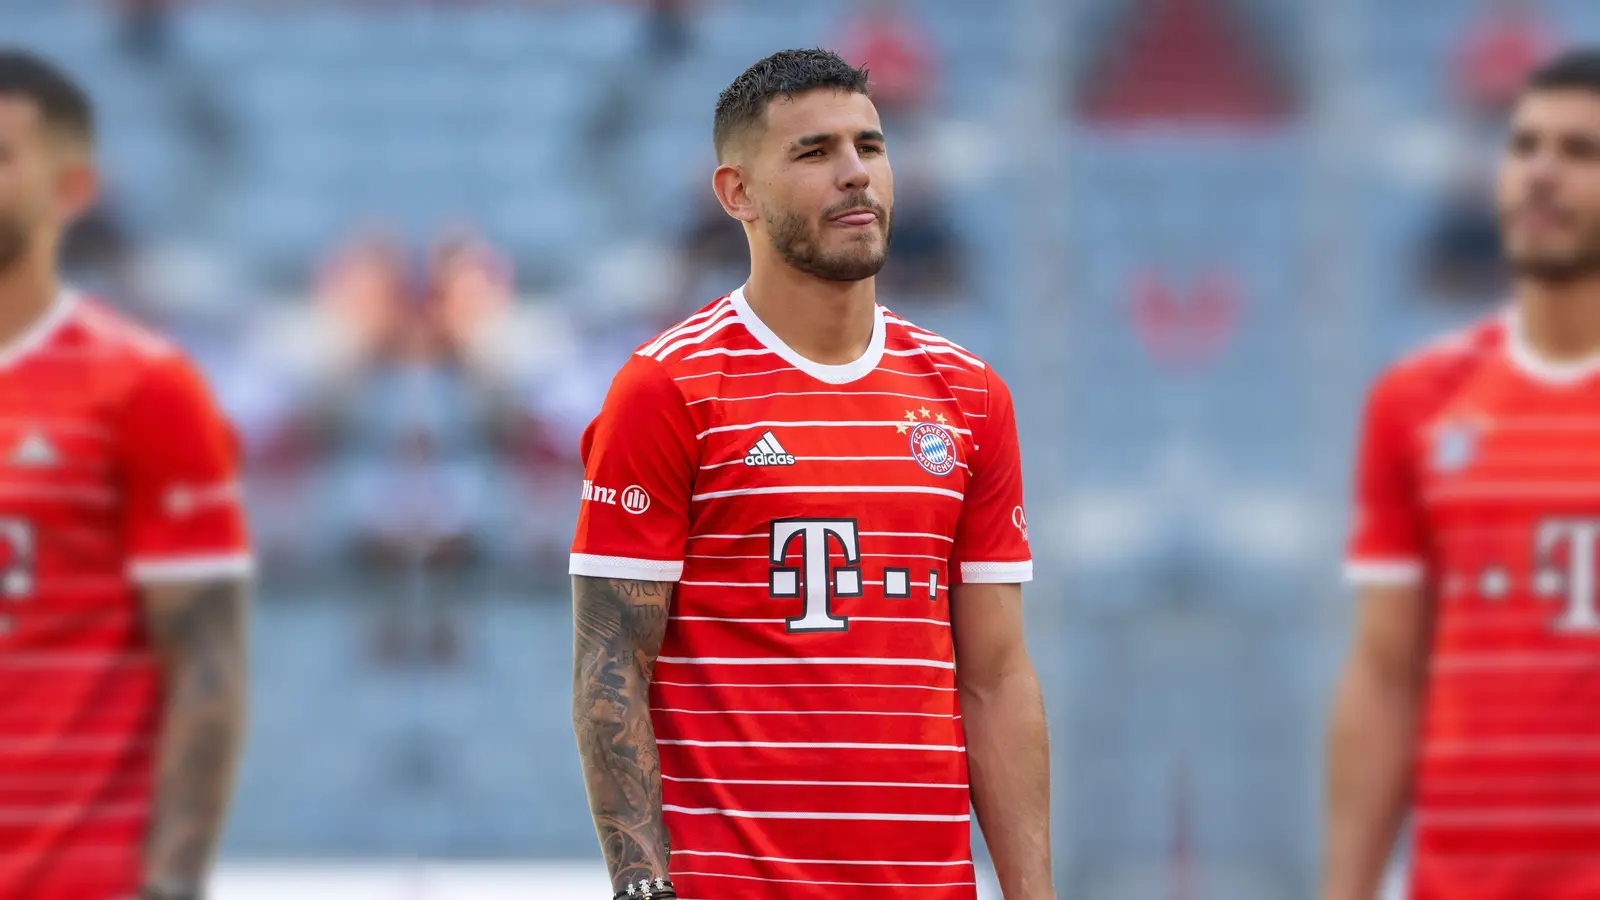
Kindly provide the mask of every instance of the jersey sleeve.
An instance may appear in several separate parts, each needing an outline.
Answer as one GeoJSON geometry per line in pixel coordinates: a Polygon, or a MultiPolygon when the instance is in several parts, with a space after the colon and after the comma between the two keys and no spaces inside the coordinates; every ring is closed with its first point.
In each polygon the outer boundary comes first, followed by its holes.
{"type": "Polygon", "coordinates": [[[134,386],[122,410],[119,440],[124,539],[130,576],[140,582],[248,576],[253,566],[239,479],[240,457],[238,437],[216,404],[200,373],[184,357],[174,354],[154,362],[134,386]]]}
{"type": "Polygon", "coordinates": [[[1028,541],[1019,446],[1012,397],[1004,381],[988,369],[987,410],[980,426],[973,429],[975,437],[982,437],[970,458],[971,474],[956,531],[952,558],[954,583],[1024,583],[1032,580],[1032,559],[1028,541]]]}
{"type": "Polygon", "coordinates": [[[635,354],[614,378],[599,415],[586,429],[580,446],[586,475],[569,569],[572,575],[676,583],[683,571],[692,491],[699,455],[695,428],[681,392],[657,361],[635,354]]]}
{"type": "Polygon", "coordinates": [[[1414,438],[1402,380],[1391,373],[1374,385],[1367,400],[1359,446],[1354,485],[1354,511],[1346,564],[1347,579],[1357,584],[1414,584],[1424,581],[1426,573],[1425,531],[1416,476],[1414,438]]]}

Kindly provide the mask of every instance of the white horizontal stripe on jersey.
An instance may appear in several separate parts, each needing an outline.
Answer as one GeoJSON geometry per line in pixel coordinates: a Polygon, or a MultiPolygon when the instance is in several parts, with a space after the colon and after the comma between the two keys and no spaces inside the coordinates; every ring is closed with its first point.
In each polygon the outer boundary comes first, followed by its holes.
{"type": "Polygon", "coordinates": [[[1600,668],[1600,657],[1590,654],[1457,654],[1443,653],[1434,657],[1430,664],[1432,670],[1451,672],[1488,672],[1537,670],[1550,671],[1576,670],[1600,668]]]}
{"type": "Polygon", "coordinates": [[[1356,558],[1348,561],[1343,568],[1346,580],[1358,586],[1404,586],[1418,584],[1425,578],[1425,566],[1421,560],[1412,558],[1380,559],[1366,559],[1356,558]]]}
{"type": "MultiPolygon", "coordinates": [[[[693,534],[688,536],[687,540],[706,540],[713,539],[730,540],[767,539],[771,538],[770,531],[745,534],[717,533],[693,534]]],[[[934,539],[954,544],[954,539],[948,536],[929,533],[897,532],[864,531],[857,533],[863,537],[897,537],[934,539]]]]}
{"type": "Polygon", "coordinates": [[[1483,828],[1514,826],[1540,827],[1582,826],[1600,824],[1600,807],[1554,808],[1523,807],[1498,809],[1454,809],[1447,811],[1433,811],[1423,808],[1417,812],[1418,824],[1427,827],[1483,828]]]}
{"type": "Polygon", "coordinates": [[[1600,482],[1589,481],[1528,483],[1509,481],[1467,483],[1426,490],[1423,497],[1430,502],[1459,499],[1553,499],[1557,500],[1600,497],[1600,482]]]}
{"type": "MultiPolygon", "coordinates": [[[[702,440],[711,434],[742,431],[758,428],[857,427],[895,427],[913,424],[903,419],[897,420],[836,421],[765,421],[714,427],[696,435],[697,440],[702,440]]],[[[951,425],[941,426],[951,432],[970,436],[972,431],[951,425]]]]}
{"type": "Polygon", "coordinates": [[[658,656],[657,663],[688,664],[764,666],[779,665],[852,665],[954,669],[953,662],[913,658],[843,657],[684,657],[658,656]]]}
{"type": "Polygon", "coordinates": [[[254,570],[254,559],[248,552],[216,555],[161,558],[137,558],[130,561],[128,567],[129,577],[136,582],[182,582],[220,578],[243,578],[252,575],[254,570]]]}
{"type": "MultiPolygon", "coordinates": [[[[908,454],[897,456],[795,456],[797,462],[813,461],[820,462],[829,462],[833,461],[846,462],[915,462],[915,458],[908,454]]],[[[744,464],[743,456],[729,461],[701,466],[701,471],[713,470],[724,467],[744,464]]],[[[957,466],[964,469],[970,468],[965,462],[957,460],[957,466]]]]}
{"type": "Polygon", "coordinates": [[[706,397],[691,401],[687,405],[694,405],[713,401],[728,402],[737,402],[766,399],[778,397],[840,396],[871,396],[894,397],[932,403],[944,402],[949,403],[957,403],[953,397],[929,397],[924,395],[882,391],[859,391],[837,390],[831,391],[778,392],[742,397],[706,397]]]}
{"type": "MultiPolygon", "coordinates": [[[[736,624],[783,624],[788,620],[781,618],[739,618],[696,616],[675,616],[672,620],[686,622],[712,622],[736,624]]],[[[930,624],[948,627],[948,623],[940,620],[923,618],[849,616],[850,621],[909,624],[930,624]]],[[[866,582],[864,583],[881,585],[883,582],[866,582]]],[[[767,587],[767,583],[760,583],[759,587],[767,587]]],[[[920,585],[926,588],[926,582],[920,585]]]]}
{"type": "Polygon", "coordinates": [[[930,867],[970,867],[973,863],[969,860],[961,860],[946,862],[914,861],[860,860],[797,859],[788,858],[756,856],[729,852],[682,850],[673,850],[671,856],[689,856],[718,857],[790,864],[885,866],[930,867]]]}
{"type": "Polygon", "coordinates": [[[586,577],[665,582],[676,582],[681,576],[684,562],[638,559],[633,558],[573,553],[569,560],[569,574],[586,577]]]}
{"type": "Polygon", "coordinates": [[[856,882],[830,881],[818,881],[799,879],[781,879],[756,876],[708,872],[684,871],[678,874],[705,877],[716,877],[773,883],[804,884],[826,886],[900,887],[915,888],[974,886],[974,881],[939,883],[856,882]]]}
{"type": "Polygon", "coordinates": [[[699,783],[764,786],[871,787],[927,789],[950,789],[969,790],[971,785],[963,783],[929,783],[907,782],[782,780],[747,779],[686,778],[667,775],[663,773],[662,780],[683,783],[699,783]]]}
{"type": "Polygon", "coordinates": [[[723,299],[709,308],[686,319],[662,334],[649,344],[639,350],[637,355],[652,356],[669,343],[681,336],[707,324],[718,315],[732,310],[732,305],[723,299]]]}
{"type": "Polygon", "coordinates": [[[770,587],[769,582],[720,582],[698,581],[681,581],[680,585],[692,587],[728,587],[751,588],[765,588],[770,587]]]}
{"type": "Polygon", "coordinates": [[[47,437],[58,433],[88,437],[100,440],[112,440],[116,435],[109,429],[71,419],[60,419],[45,417],[26,417],[0,416],[0,427],[14,427],[24,430],[40,429],[47,437]]]}
{"type": "Polygon", "coordinates": [[[947,713],[897,712],[835,710],[693,710],[677,708],[653,708],[651,712],[691,715],[740,715],[761,716],[784,715],[838,715],[842,716],[859,715],[893,717],[913,717],[943,719],[949,720],[953,718],[947,713]]]}
{"type": "Polygon", "coordinates": [[[894,821],[917,822],[969,822],[970,814],[923,814],[855,812],[759,811],[735,810],[715,808],[699,808],[663,805],[663,810],[692,815],[718,815],[736,818],[838,821],[894,821]]]}
{"type": "Polygon", "coordinates": [[[0,738],[0,754],[33,755],[42,753],[57,754],[64,752],[123,752],[134,748],[152,746],[156,743],[154,738],[140,734],[93,736],[44,736],[33,738],[0,738]]]}
{"type": "Polygon", "coordinates": [[[770,538],[770,532],[758,532],[760,533],[741,534],[719,533],[693,534],[688,536],[688,540],[712,539],[733,540],[742,540],[758,538],[770,538]]]}
{"type": "MultiPolygon", "coordinates": [[[[686,381],[710,377],[735,378],[745,378],[769,376],[789,373],[802,374],[800,370],[790,366],[753,372],[737,373],[714,371],[674,377],[674,381],[686,381]]],[[[938,377],[938,372],[915,372],[884,368],[874,369],[872,374],[898,375],[915,378],[938,377]]],[[[968,370],[951,367],[963,372],[968,370]]]]}
{"type": "MultiPolygon", "coordinates": [[[[976,388],[950,385],[949,387],[953,390],[963,391],[982,394],[988,394],[987,388],[976,388]]],[[[968,417],[985,418],[986,416],[968,413],[968,417]]]]}
{"type": "Polygon", "coordinates": [[[678,746],[759,748],[838,749],[895,750],[938,752],[965,752],[965,746],[945,745],[855,742],[777,742],[755,741],[705,741],[681,739],[658,739],[657,744],[678,746]]]}
{"type": "Polygon", "coordinates": [[[731,312],[725,316],[717,319],[709,320],[706,327],[697,333],[686,334],[654,355],[654,359],[663,362],[679,350],[703,343],[715,334],[731,325],[737,325],[741,324],[735,313],[731,312]]]}
{"type": "Polygon", "coordinates": [[[709,492],[692,495],[691,500],[696,501],[743,496],[792,494],[917,494],[943,496],[959,500],[964,499],[964,493],[947,489],[919,486],[904,486],[817,485],[813,486],[772,486],[709,492]]]}
{"type": "Polygon", "coordinates": [[[116,666],[122,666],[153,662],[155,657],[151,653],[111,651],[102,652],[48,651],[32,653],[0,654],[0,669],[92,669],[116,666]]]}
{"type": "Polygon", "coordinates": [[[1456,758],[1465,757],[1570,756],[1584,756],[1600,753],[1600,740],[1576,737],[1568,739],[1557,738],[1491,741],[1478,740],[1470,741],[1435,741],[1425,742],[1423,748],[1424,755],[1456,758]]]}
{"type": "Polygon", "coordinates": [[[775,351],[767,349],[734,349],[718,347],[695,352],[683,357],[684,361],[713,356],[746,357],[776,355],[775,351]]]}
{"type": "Polygon", "coordinates": [[[65,813],[71,812],[70,818],[75,822],[90,820],[99,821],[143,817],[148,811],[148,805],[141,803],[125,803],[117,804],[106,803],[102,804],[79,804],[39,807],[10,807],[0,806],[0,825],[15,825],[62,821],[65,813]]]}
{"type": "Polygon", "coordinates": [[[0,485],[0,498],[28,501],[51,501],[58,500],[81,501],[99,504],[109,504],[115,501],[115,492],[105,488],[64,485],[19,484],[0,485]]]}
{"type": "MultiPolygon", "coordinates": [[[[885,350],[883,355],[888,356],[906,357],[918,355],[935,354],[953,355],[981,371],[984,367],[984,363],[974,357],[966,355],[951,347],[939,346],[918,346],[917,348],[908,350],[885,350]]],[[[971,371],[952,366],[951,368],[961,371],[971,371]]]]}
{"type": "Polygon", "coordinates": [[[652,680],[652,684],[675,687],[702,688],[747,688],[780,689],[792,688],[801,689],[832,688],[857,689],[928,690],[942,692],[956,692],[958,688],[932,685],[909,684],[857,683],[697,683],[666,681],[658,678],[652,680]]]}

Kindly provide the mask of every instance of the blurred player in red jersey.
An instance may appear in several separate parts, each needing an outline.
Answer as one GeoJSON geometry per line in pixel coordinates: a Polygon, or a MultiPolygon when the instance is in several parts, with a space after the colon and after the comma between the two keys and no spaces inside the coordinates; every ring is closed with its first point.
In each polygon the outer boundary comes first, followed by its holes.
{"type": "Polygon", "coordinates": [[[91,203],[96,189],[91,103],[69,80],[39,59],[0,50],[0,897],[22,900],[199,899],[226,810],[244,720],[246,583],[251,564],[240,503],[235,442],[194,367],[173,347],[62,284],[55,259],[64,227],[91,203]]]}
{"type": "Polygon", "coordinates": [[[1416,832],[1408,895],[1415,900],[1573,900],[1600,897],[1600,406],[1600,51],[1566,54],[1534,74],[1516,105],[1499,177],[1498,203],[1506,254],[1517,275],[1514,300],[1503,314],[1422,350],[1385,373],[1369,397],[1356,486],[1358,509],[1348,566],[1361,595],[1354,650],[1337,697],[1330,744],[1325,900],[1372,900],[1403,816],[1410,811],[1416,832]]]}
{"type": "Polygon", "coordinates": [[[1048,750],[1041,691],[1022,636],[1021,586],[1032,574],[1013,404],[1004,382],[976,356],[876,305],[873,282],[888,252],[894,196],[887,146],[863,73],[825,50],[784,51],[755,64],[721,94],[715,115],[715,192],[728,214],[744,224],[752,256],[750,280],[636,351],[621,371],[581,444],[587,472],[573,556],[576,650],[574,721],[595,821],[617,896],[858,900],[895,896],[966,900],[976,897],[969,815],[976,810],[1007,900],[1051,899],[1048,750]]]}

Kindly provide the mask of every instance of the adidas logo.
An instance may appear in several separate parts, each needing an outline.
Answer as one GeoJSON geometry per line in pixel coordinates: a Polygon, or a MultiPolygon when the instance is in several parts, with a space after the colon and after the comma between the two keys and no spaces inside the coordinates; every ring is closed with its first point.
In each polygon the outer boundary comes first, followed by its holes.
{"type": "Polygon", "coordinates": [[[35,430],[28,433],[15,447],[8,460],[11,466],[26,468],[49,468],[58,465],[60,461],[58,453],[42,432],[35,430]]]}
{"type": "Polygon", "coordinates": [[[744,460],[745,466],[794,466],[797,460],[785,450],[771,431],[767,431],[753,447],[748,450],[744,460]]]}

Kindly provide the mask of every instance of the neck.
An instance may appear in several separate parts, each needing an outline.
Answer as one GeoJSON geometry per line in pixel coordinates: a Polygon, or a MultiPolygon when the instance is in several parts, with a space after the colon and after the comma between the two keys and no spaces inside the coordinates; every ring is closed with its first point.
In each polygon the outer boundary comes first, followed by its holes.
{"type": "Polygon", "coordinates": [[[1517,287],[1516,302],[1523,336],[1530,349],[1545,360],[1558,363],[1575,361],[1600,356],[1600,274],[1560,283],[1522,281],[1517,287]]]}
{"type": "Polygon", "coordinates": [[[807,275],[779,262],[754,262],[744,297],[754,312],[778,338],[806,359],[825,365],[846,365],[865,355],[871,342],[876,321],[874,278],[853,282],[834,282],[807,275]]]}
{"type": "Polygon", "coordinates": [[[8,346],[24,334],[48,313],[55,302],[60,289],[59,281],[53,266],[39,262],[35,253],[18,260],[8,269],[0,270],[0,347],[8,346]]]}

